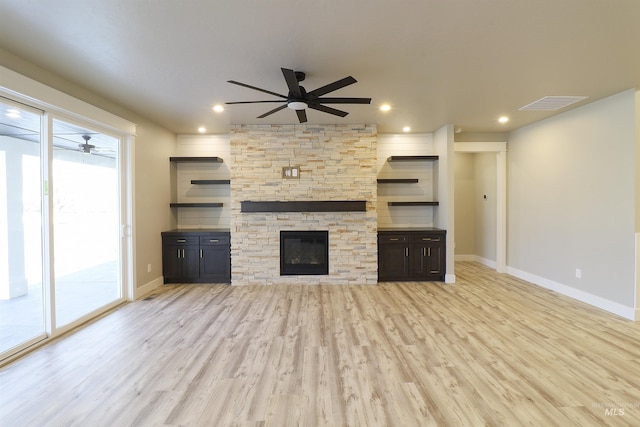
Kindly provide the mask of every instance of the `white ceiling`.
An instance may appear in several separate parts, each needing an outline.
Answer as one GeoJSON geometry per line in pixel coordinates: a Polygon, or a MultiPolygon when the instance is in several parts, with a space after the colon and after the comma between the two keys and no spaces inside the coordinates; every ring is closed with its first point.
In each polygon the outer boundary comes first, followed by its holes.
{"type": "Polygon", "coordinates": [[[309,123],[377,123],[379,132],[400,132],[403,126],[411,126],[413,132],[431,132],[449,122],[467,132],[505,132],[552,115],[548,112],[517,111],[523,106],[547,95],[590,97],[560,112],[633,87],[640,88],[640,0],[186,0],[0,0],[0,47],[146,117],[177,133],[194,133],[200,125],[215,133],[227,133],[229,124],[258,123],[297,123],[296,114],[287,108],[264,119],[255,118],[278,104],[232,105],[222,113],[212,113],[211,106],[228,101],[277,99],[272,96],[227,83],[234,80],[287,95],[281,67],[307,72],[303,86],[309,91],[352,74],[359,82],[326,96],[372,97],[372,105],[337,105],[350,113],[345,119],[307,109],[309,123]],[[383,114],[377,107],[388,102],[393,110],[383,114]],[[512,119],[505,125],[497,123],[500,114],[512,119]]]}

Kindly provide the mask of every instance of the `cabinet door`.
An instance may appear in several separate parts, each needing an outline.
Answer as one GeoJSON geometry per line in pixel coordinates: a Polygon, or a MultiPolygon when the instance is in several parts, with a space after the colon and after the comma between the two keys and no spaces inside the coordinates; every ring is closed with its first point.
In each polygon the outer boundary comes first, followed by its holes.
{"type": "Polygon", "coordinates": [[[417,280],[444,280],[445,265],[444,260],[445,255],[444,248],[445,247],[444,234],[440,233],[417,233],[411,236],[411,244],[409,248],[410,258],[410,264],[409,269],[411,277],[417,280]]]}
{"type": "Polygon", "coordinates": [[[192,282],[198,278],[198,271],[199,265],[198,250],[198,246],[176,245],[165,245],[163,248],[163,274],[165,283],[188,282],[192,282]]]}
{"type": "Polygon", "coordinates": [[[199,277],[199,246],[183,246],[182,273],[182,277],[184,282],[197,282],[199,277]]]}
{"type": "Polygon", "coordinates": [[[421,278],[428,278],[434,275],[438,275],[442,274],[441,267],[442,251],[440,245],[434,242],[435,243],[415,244],[411,245],[410,252],[411,256],[410,273],[412,277],[421,278]]]}
{"type": "Polygon", "coordinates": [[[438,240],[433,242],[426,247],[427,260],[426,261],[426,270],[429,275],[433,275],[439,278],[444,275],[444,248],[442,243],[438,240]]]}
{"type": "Polygon", "coordinates": [[[201,246],[200,249],[199,274],[201,280],[217,283],[226,283],[230,282],[230,249],[228,245],[213,245],[209,246],[201,246]]]}
{"type": "Polygon", "coordinates": [[[405,233],[378,233],[378,281],[403,280],[407,280],[409,273],[409,246],[408,235],[405,233]]]}
{"type": "Polygon", "coordinates": [[[182,277],[182,252],[183,246],[179,245],[164,245],[162,258],[163,262],[163,274],[165,283],[168,283],[182,277]]]}
{"type": "Polygon", "coordinates": [[[410,246],[410,273],[412,277],[418,278],[422,278],[429,275],[429,259],[428,254],[429,252],[427,243],[415,243],[410,246]]]}
{"type": "Polygon", "coordinates": [[[429,234],[418,234],[411,236],[410,255],[410,274],[412,278],[426,280],[443,280],[445,267],[444,260],[444,236],[440,234],[431,233],[429,234]]]}

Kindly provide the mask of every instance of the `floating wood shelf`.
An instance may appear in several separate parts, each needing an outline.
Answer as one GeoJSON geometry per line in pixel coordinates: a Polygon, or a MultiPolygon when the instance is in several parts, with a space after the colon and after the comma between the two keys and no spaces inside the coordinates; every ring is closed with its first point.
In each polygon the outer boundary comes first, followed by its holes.
{"type": "Polygon", "coordinates": [[[353,211],[366,212],[366,201],[241,201],[241,212],[348,212],[353,211]]]}
{"type": "Polygon", "coordinates": [[[188,162],[193,163],[211,163],[213,162],[218,163],[222,163],[223,159],[219,157],[169,157],[170,162],[180,163],[184,163],[188,162]]]}
{"type": "Polygon", "coordinates": [[[394,202],[388,202],[388,206],[438,206],[440,202],[434,201],[407,201],[405,202],[398,201],[394,202]]]}
{"type": "Polygon", "coordinates": [[[191,180],[191,184],[195,185],[199,185],[218,184],[230,184],[230,180],[191,180]]]}
{"type": "Polygon", "coordinates": [[[213,208],[222,207],[224,203],[170,203],[170,207],[196,207],[200,208],[207,207],[213,208]]]}
{"type": "Polygon", "coordinates": [[[414,178],[410,178],[406,179],[377,179],[378,184],[379,183],[418,183],[420,179],[414,178]]]}
{"type": "Polygon", "coordinates": [[[400,161],[434,161],[439,159],[439,155],[420,155],[418,156],[392,156],[388,157],[387,161],[389,162],[400,161]]]}

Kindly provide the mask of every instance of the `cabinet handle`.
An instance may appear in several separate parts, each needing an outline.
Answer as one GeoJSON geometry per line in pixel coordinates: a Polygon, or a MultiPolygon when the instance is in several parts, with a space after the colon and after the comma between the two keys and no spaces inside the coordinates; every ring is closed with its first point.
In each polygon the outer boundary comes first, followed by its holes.
{"type": "Polygon", "coordinates": [[[203,258],[203,251],[204,250],[200,249],[200,258],[203,258]]]}
{"type": "Polygon", "coordinates": [[[408,250],[410,249],[406,248],[405,249],[405,256],[408,257],[408,250]]]}
{"type": "Polygon", "coordinates": [[[186,243],[186,239],[177,239],[176,241],[179,243],[186,243]]]}
{"type": "Polygon", "coordinates": [[[390,241],[397,241],[400,239],[398,238],[389,238],[390,241]]]}
{"type": "Polygon", "coordinates": [[[424,241],[431,241],[431,238],[425,238],[427,237],[421,239],[424,241]]]}
{"type": "Polygon", "coordinates": [[[185,256],[185,249],[182,249],[182,257],[184,260],[185,256]]]}
{"type": "Polygon", "coordinates": [[[220,241],[217,239],[210,239],[209,242],[212,243],[216,243],[220,241]]]}
{"type": "Polygon", "coordinates": [[[429,247],[430,248],[426,248],[428,249],[428,253],[427,256],[431,256],[431,248],[429,247]]]}
{"type": "Polygon", "coordinates": [[[427,249],[423,248],[422,247],[423,257],[426,256],[426,250],[427,249]]]}
{"type": "Polygon", "coordinates": [[[178,249],[177,252],[177,258],[181,258],[180,251],[180,249],[178,249]]]}

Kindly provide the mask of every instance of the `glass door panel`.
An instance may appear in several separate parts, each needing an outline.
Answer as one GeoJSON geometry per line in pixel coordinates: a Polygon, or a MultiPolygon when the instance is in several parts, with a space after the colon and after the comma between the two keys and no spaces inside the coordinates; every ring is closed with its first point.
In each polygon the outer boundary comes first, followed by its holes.
{"type": "Polygon", "coordinates": [[[55,323],[58,328],[73,322],[96,310],[122,298],[120,263],[120,210],[118,154],[119,139],[58,120],[53,120],[53,158],[52,162],[53,230],[55,309],[55,323]]]}
{"type": "Polygon", "coordinates": [[[43,292],[42,256],[41,135],[42,114],[16,107],[0,100],[0,354],[9,354],[20,346],[37,339],[45,337],[45,326],[43,292]]]}

